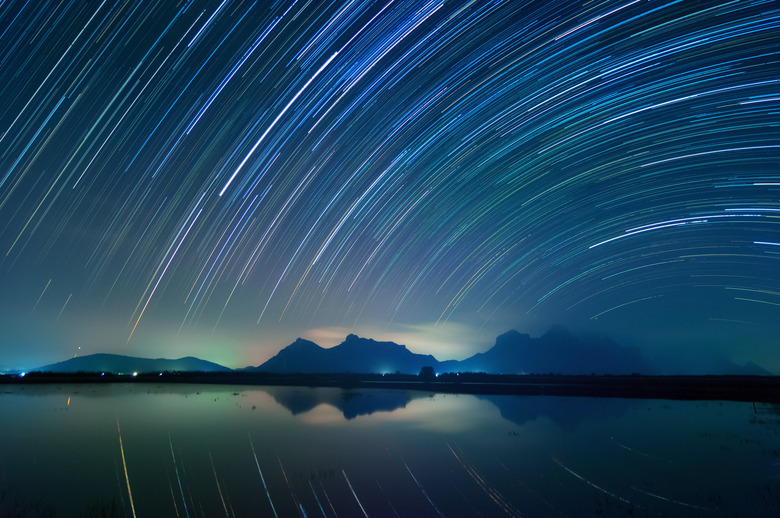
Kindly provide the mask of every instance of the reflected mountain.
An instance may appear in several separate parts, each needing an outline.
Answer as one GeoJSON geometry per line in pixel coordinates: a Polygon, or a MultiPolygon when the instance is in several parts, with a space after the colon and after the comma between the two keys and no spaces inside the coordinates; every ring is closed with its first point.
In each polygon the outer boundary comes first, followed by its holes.
{"type": "MultiPolygon", "coordinates": [[[[489,402],[498,409],[501,417],[519,426],[545,417],[565,431],[575,431],[585,420],[605,420],[619,418],[632,406],[632,400],[620,398],[596,398],[536,396],[474,395],[479,399],[489,402]]],[[[312,410],[320,405],[325,404],[338,409],[347,420],[377,412],[390,412],[404,408],[413,400],[430,397],[429,393],[404,390],[363,390],[298,387],[278,387],[268,386],[261,389],[267,393],[278,403],[295,415],[303,414],[312,410]]]]}
{"type": "Polygon", "coordinates": [[[528,396],[476,395],[479,399],[488,401],[499,409],[500,414],[503,418],[520,426],[540,418],[545,417],[566,431],[574,431],[584,420],[604,420],[620,418],[632,405],[632,400],[619,398],[566,397],[544,396],[528,396]]]}
{"type": "Polygon", "coordinates": [[[274,387],[270,386],[262,389],[294,415],[305,413],[322,404],[327,404],[339,410],[346,419],[352,419],[358,416],[369,415],[375,412],[390,412],[405,407],[412,400],[429,396],[429,394],[402,390],[347,390],[343,389],[274,387]]]}

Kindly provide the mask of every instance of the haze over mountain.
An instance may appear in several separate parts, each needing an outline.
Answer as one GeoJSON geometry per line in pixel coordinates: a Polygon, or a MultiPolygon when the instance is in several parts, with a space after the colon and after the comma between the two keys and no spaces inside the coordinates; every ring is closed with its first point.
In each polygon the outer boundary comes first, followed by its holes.
{"type": "Polygon", "coordinates": [[[70,372],[105,372],[117,374],[126,373],[175,372],[231,372],[231,369],[215,363],[193,357],[185,357],[177,359],[166,359],[162,358],[154,359],[142,358],[111,354],[91,354],[40,367],[35,371],[61,373],[70,372]]]}

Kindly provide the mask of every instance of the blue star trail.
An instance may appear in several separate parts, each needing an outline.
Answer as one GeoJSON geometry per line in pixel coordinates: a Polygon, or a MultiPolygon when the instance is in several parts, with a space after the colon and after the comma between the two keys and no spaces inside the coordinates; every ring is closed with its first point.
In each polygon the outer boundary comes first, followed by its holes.
{"type": "Polygon", "coordinates": [[[195,354],[233,366],[259,363],[296,337],[355,331],[378,338],[400,338],[416,351],[457,358],[483,349],[508,328],[537,333],[554,324],[606,334],[654,353],[682,348],[780,368],[775,344],[780,320],[780,10],[773,1],[474,2],[456,1],[302,2],[201,1],[97,2],[9,0],[0,5],[0,219],[0,367],[10,368],[81,351],[177,356],[195,354]]]}

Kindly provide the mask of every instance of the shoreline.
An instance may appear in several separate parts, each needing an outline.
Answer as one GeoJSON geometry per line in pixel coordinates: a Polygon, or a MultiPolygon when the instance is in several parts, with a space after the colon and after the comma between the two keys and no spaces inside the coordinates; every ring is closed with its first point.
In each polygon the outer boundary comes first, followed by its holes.
{"type": "Polygon", "coordinates": [[[686,400],[713,400],[780,403],[780,376],[681,375],[667,376],[627,375],[494,375],[469,373],[445,374],[429,379],[414,375],[347,374],[290,374],[235,372],[188,372],[131,374],[69,373],[42,373],[34,372],[26,375],[0,375],[0,384],[14,384],[137,383],[269,386],[328,387],[348,389],[387,389],[424,391],[440,393],[490,395],[599,397],[616,398],[686,400]]]}

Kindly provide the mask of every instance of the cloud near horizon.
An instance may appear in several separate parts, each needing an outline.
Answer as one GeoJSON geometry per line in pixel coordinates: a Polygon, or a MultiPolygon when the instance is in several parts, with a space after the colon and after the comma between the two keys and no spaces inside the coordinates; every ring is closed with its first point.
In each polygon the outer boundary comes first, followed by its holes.
{"type": "Polygon", "coordinates": [[[348,334],[355,334],[363,338],[368,338],[380,341],[389,341],[404,345],[411,351],[418,354],[429,354],[441,361],[453,359],[458,360],[464,359],[478,352],[482,352],[494,346],[496,335],[486,331],[475,332],[474,328],[466,324],[449,322],[444,324],[393,324],[390,330],[373,329],[366,327],[351,328],[335,326],[311,329],[305,332],[301,337],[312,341],[325,348],[333,347],[342,343],[348,334]]]}

